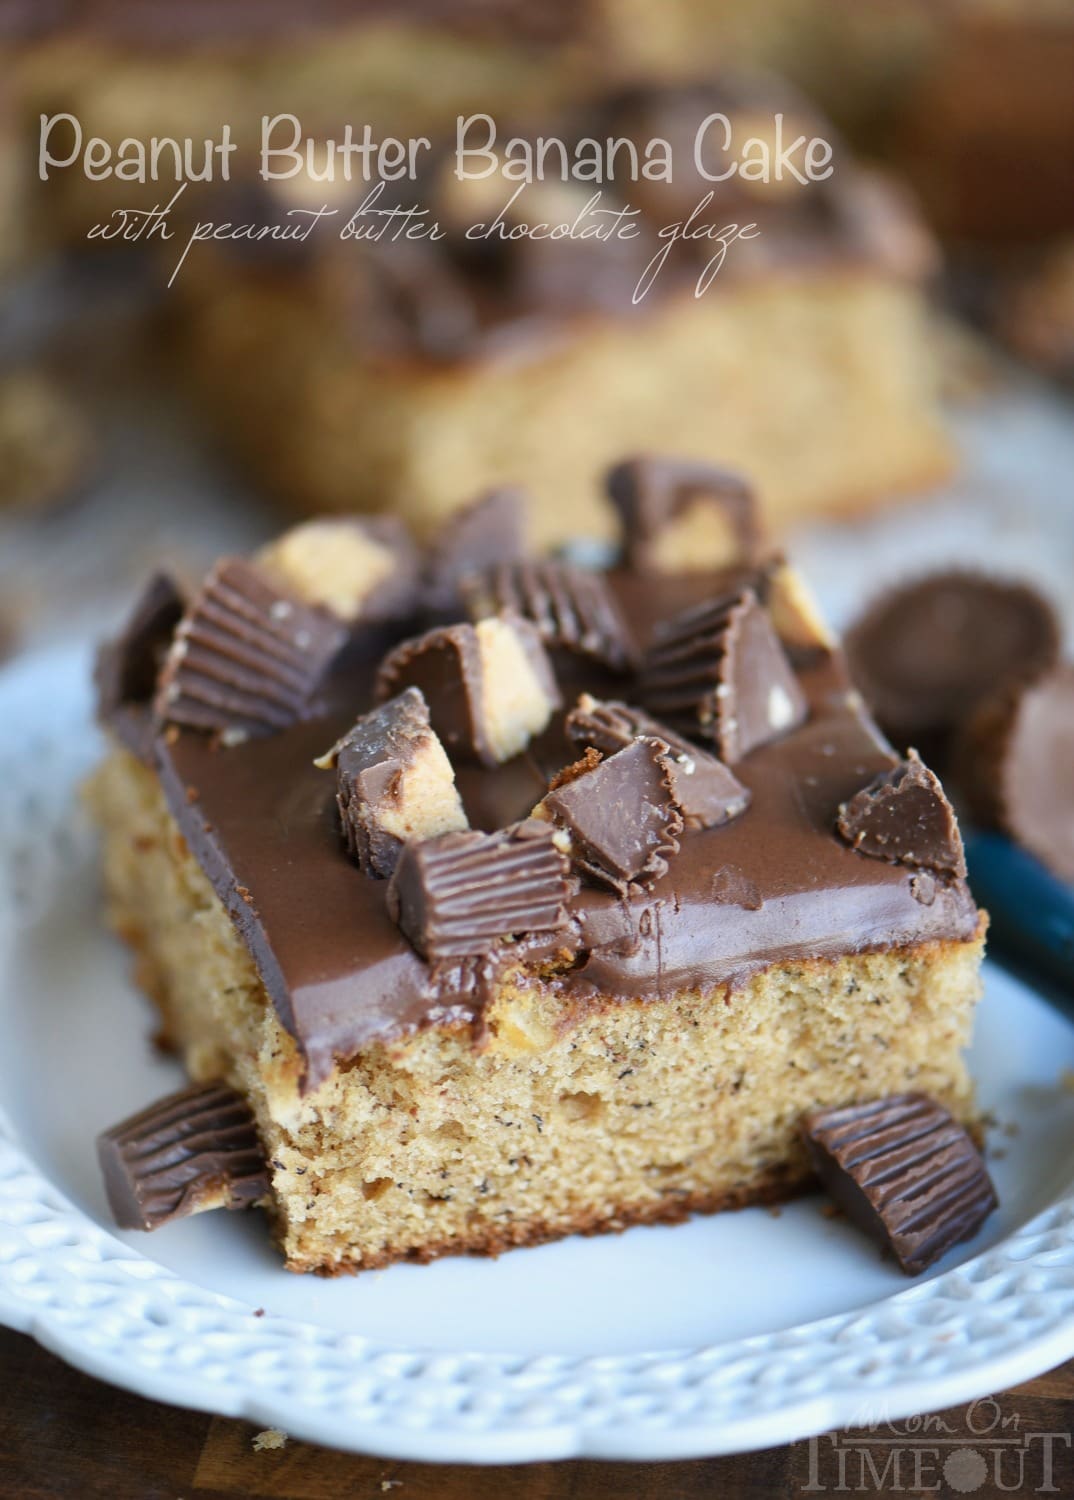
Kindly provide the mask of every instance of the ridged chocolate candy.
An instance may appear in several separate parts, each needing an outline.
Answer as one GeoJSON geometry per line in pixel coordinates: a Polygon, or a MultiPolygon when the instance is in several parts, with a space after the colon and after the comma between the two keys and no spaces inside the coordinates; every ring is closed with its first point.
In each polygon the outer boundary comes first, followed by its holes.
{"type": "Polygon", "coordinates": [[[162,665],[186,606],[182,593],[173,578],[160,571],[153,575],[135,602],[118,634],[98,650],[94,672],[98,717],[103,726],[130,751],[145,761],[150,760],[153,725],[148,709],[153,700],[162,665]]]}
{"type": "Polygon", "coordinates": [[[96,664],[95,681],[99,697],[99,711],[105,720],[119,708],[133,704],[147,704],[153,699],[162,662],[185,609],[183,595],[175,581],[167,573],[159,572],[152,576],[138,597],[118,635],[101,648],[96,664]]]}
{"type": "Polygon", "coordinates": [[[859,853],[947,876],[965,877],[966,869],[962,842],[954,812],[937,777],[923,763],[913,749],[904,763],[882,774],[838,809],[837,828],[844,840],[859,853]]]}
{"type": "Polygon", "coordinates": [[[763,541],[755,498],[751,487],[738,475],[701,462],[642,455],[612,467],[606,479],[608,493],[619,514],[626,566],[641,571],[690,572],[754,560],[763,541]]]}
{"type": "Polygon", "coordinates": [[[532,622],[546,648],[561,648],[594,659],[617,671],[627,671],[637,658],[627,625],[602,574],[553,561],[523,561],[497,566],[471,579],[465,590],[470,611],[476,618],[508,610],[532,622]]]}
{"type": "Polygon", "coordinates": [[[580,773],[553,787],[543,800],[543,812],[569,835],[574,866],[599,883],[625,894],[632,885],[648,889],[667,870],[669,858],[677,852],[685,821],[676,795],[675,765],[669,745],[661,739],[642,736],[603,761],[579,767],[580,773]]]}
{"type": "Polygon", "coordinates": [[[505,486],[490,491],[470,504],[452,513],[443,523],[427,550],[424,573],[427,608],[434,617],[457,615],[464,609],[462,590],[465,581],[497,565],[521,562],[527,554],[525,527],[526,501],[524,491],[515,487],[505,486]]]}
{"type": "Polygon", "coordinates": [[[119,1228],[149,1230],[175,1219],[218,1208],[237,1209],[252,1206],[269,1193],[269,1178],[262,1148],[248,1103],[241,1095],[223,1084],[197,1084],[167,1097],[100,1135],[96,1145],[111,1209],[119,1228]]]}
{"type": "Polygon", "coordinates": [[[973,814],[984,825],[998,826],[1049,867],[1061,879],[1074,885],[1074,665],[1062,665],[1031,682],[1008,688],[980,708],[960,739],[958,767],[961,789],[973,814]]]}
{"type": "Polygon", "coordinates": [[[492,833],[460,832],[405,845],[388,888],[388,910],[419,953],[430,961],[483,955],[514,936],[557,932],[567,926],[567,902],[572,891],[568,859],[557,846],[551,825],[532,819],[492,833]]]}
{"type": "Polygon", "coordinates": [[[467,819],[456,787],[453,769],[431,725],[428,708],[419,689],[413,687],[363,716],[317,765],[336,767],[338,808],[345,844],[363,872],[379,879],[391,876],[404,843],[467,828],[467,819]]]}
{"type": "Polygon", "coordinates": [[[851,673],[882,728],[900,749],[913,743],[931,757],[946,747],[950,734],[962,727],[980,704],[1006,684],[1029,678],[1053,666],[1059,654],[1061,633],[1054,609],[1035,589],[1013,580],[954,570],[934,573],[894,588],[878,597],[847,634],[845,642],[851,673]]]}
{"type": "Polygon", "coordinates": [[[801,724],[807,716],[806,700],[769,618],[754,592],[749,589],[684,612],[657,630],[642,669],[638,690],[647,708],[685,734],[712,739],[723,761],[733,765],[753,750],[783,736],[801,724]]]}
{"type": "Polygon", "coordinates": [[[522,752],[534,734],[543,731],[561,700],[555,677],[535,626],[528,620],[506,612],[471,624],[463,623],[440,627],[399,644],[384,659],[377,674],[376,695],[380,701],[412,686],[420,689],[427,704],[433,728],[451,753],[492,767],[522,752]]]}
{"type": "Polygon", "coordinates": [[[906,1274],[915,1275],[929,1267],[954,1245],[973,1236],[998,1202],[996,1192],[972,1138],[939,1103],[921,1094],[906,1093],[867,1103],[816,1111],[802,1121],[802,1132],[813,1166],[824,1187],[852,1220],[883,1247],[891,1251],[906,1274]]]}
{"type": "Polygon", "coordinates": [[[644,736],[663,740],[669,746],[673,789],[687,828],[710,828],[727,822],[746,810],[751,794],[718,758],[701,749],[640,709],[616,700],[599,701],[584,693],[566,717],[565,728],[570,739],[579,745],[591,747],[610,756],[644,736]]]}
{"type": "Polygon", "coordinates": [[[283,592],[257,568],[241,559],[225,559],[215,566],[179,626],[162,671],[155,702],[156,715],[162,722],[213,732],[226,744],[282,730],[310,713],[327,671],[346,639],[346,628],[325,611],[309,607],[283,592]]]}
{"type": "Polygon", "coordinates": [[[403,522],[396,516],[332,516],[301,522],[256,554],[255,564],[287,593],[308,605],[323,608],[351,625],[405,620],[417,612],[420,594],[420,555],[403,522]]]}

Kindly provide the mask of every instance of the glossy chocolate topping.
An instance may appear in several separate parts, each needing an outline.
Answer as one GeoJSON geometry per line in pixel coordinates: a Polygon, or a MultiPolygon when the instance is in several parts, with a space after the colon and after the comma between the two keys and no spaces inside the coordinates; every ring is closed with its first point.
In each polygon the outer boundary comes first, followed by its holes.
{"type": "MultiPolygon", "coordinates": [[[[667,996],[683,986],[735,985],[774,961],[838,955],[938,939],[969,940],[977,929],[977,911],[963,880],[939,878],[929,905],[914,895],[914,870],[848,849],[834,828],[839,807],[898,761],[864,716],[838,655],[827,652],[803,667],[797,680],[809,713],[805,724],[742,757],[733,773],[751,798],[745,811],[718,827],[687,827],[653,888],[623,897],[586,882],[568,901],[577,952],[572,964],[536,979],[580,1003],[667,996]]],[[[252,953],[283,1025],[292,1033],[307,1064],[307,1086],[315,1086],[333,1065],[372,1041],[399,1037],[428,1024],[472,1022],[483,1003],[476,991],[442,984],[390,916],[383,881],[371,879],[349,858],[340,832],[333,779],[313,762],[373,704],[374,679],[386,644],[383,632],[375,639],[359,634],[327,685],[325,715],[227,749],[214,749],[207,736],[185,729],[158,737],[154,754],[169,807],[252,953]]],[[[551,778],[579,756],[563,724],[579,692],[623,698],[623,680],[567,652],[554,661],[566,706],[525,752],[498,766],[459,762],[456,781],[472,828],[490,831],[524,820],[545,794],[551,778]]],[[[644,646],[655,625],[693,603],[729,592],[742,577],[740,569],[705,578],[613,573],[608,578],[620,607],[644,646]]]]}

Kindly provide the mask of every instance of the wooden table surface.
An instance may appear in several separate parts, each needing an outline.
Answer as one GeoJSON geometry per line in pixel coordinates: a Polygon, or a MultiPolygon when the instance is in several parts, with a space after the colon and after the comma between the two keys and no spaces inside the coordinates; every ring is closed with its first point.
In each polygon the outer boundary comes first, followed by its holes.
{"type": "Polygon", "coordinates": [[[166,1407],[109,1387],[69,1368],[25,1337],[0,1329],[0,1500],[199,1500],[265,1497],[282,1500],[381,1500],[648,1500],[786,1500],[801,1495],[973,1495],[988,1500],[1001,1494],[1074,1496],[1074,1361],[1038,1379],[968,1407],[954,1408],[932,1419],[845,1433],[738,1457],[651,1465],[568,1462],[509,1468],[441,1467],[346,1455],[291,1440],[278,1447],[257,1448],[258,1430],[249,1424],[166,1407]]]}

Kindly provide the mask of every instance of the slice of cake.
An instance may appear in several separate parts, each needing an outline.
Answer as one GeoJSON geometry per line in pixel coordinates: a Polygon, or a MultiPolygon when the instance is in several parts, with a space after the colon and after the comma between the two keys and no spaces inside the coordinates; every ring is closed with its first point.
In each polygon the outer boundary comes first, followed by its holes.
{"type": "Polygon", "coordinates": [[[931,1096],[962,1121],[973,1116],[963,1057],[978,991],[984,924],[964,881],[960,835],[939,783],[915,757],[901,763],[870,721],[799,577],[763,544],[741,480],[697,465],[645,459],[618,466],[611,478],[623,560],[604,574],[520,553],[511,497],[493,496],[470,509],[454,536],[483,536],[475,569],[442,537],[418,570],[404,537],[354,518],[320,523],[319,545],[294,532],[254,560],[223,560],[188,600],[159,578],[101,662],[101,714],[114,742],[89,791],[103,837],[110,920],[135,951],[138,977],[196,1085],[105,1135],[101,1151],[120,1223],[146,1228],[197,1208],[263,1203],[290,1269],[337,1273],[461,1251],[487,1251],[788,1197],[811,1180],[799,1122],[809,1112],[912,1092],[931,1096]]]}
{"type": "MultiPolygon", "coordinates": [[[[457,181],[454,136],[436,141],[417,182],[379,183],[376,208],[357,218],[357,234],[372,232],[371,214],[419,208],[441,238],[363,240],[340,232],[366,192],[317,182],[305,185],[310,203],[332,202],[335,217],[286,257],[267,248],[197,246],[174,287],[188,302],[182,325],[192,379],[221,435],[273,494],[300,513],[377,509],[388,503],[425,534],[470,495],[490,485],[526,482],[537,500],[532,522],[541,545],[612,535],[610,513],[597,502],[600,475],[622,452],[645,446],[733,464],[752,475],[769,520],[780,527],[808,514],[850,512],[938,482],[950,472],[952,456],[939,409],[923,284],[934,267],[933,248],[914,211],[890,183],[862,170],[837,141],[831,175],[823,180],[706,179],[692,165],[699,134],[707,173],[726,173],[752,139],[754,157],[777,155],[776,138],[833,141],[832,129],[795,94],[727,78],[717,85],[633,91],[549,121],[542,133],[574,152],[585,142],[627,142],[638,154],[634,178],[627,147],[616,147],[613,179],[562,181],[559,155],[529,186],[509,176],[457,181]],[[650,141],[668,142],[673,180],[653,180],[644,152],[650,141]],[[710,124],[723,113],[731,121],[732,145],[710,124]],[[631,236],[609,232],[620,213],[631,236]]],[[[303,189],[291,181],[252,217],[281,224],[303,189]]],[[[249,211],[224,202],[215,217],[248,220],[249,211]]]]}

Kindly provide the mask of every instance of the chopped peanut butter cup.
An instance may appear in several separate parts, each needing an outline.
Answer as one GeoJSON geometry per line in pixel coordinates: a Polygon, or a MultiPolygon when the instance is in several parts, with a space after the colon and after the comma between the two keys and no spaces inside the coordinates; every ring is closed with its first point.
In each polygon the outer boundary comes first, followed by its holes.
{"type": "Polygon", "coordinates": [[[628,627],[603,575],[555,561],[525,561],[501,565],[472,578],[465,589],[470,612],[476,619],[507,610],[532,622],[546,648],[560,648],[591,658],[617,671],[626,671],[635,663],[636,655],[628,627]]]}
{"type": "Polygon", "coordinates": [[[755,497],[750,486],[737,474],[698,462],[641,456],[616,465],[606,476],[607,490],[620,518],[624,559],[628,567],[645,572],[693,572],[756,560],[763,540],[755,497]]]}
{"type": "Polygon", "coordinates": [[[733,765],[755,749],[777,739],[799,726],[807,716],[806,700],[768,616],[751,589],[687,611],[657,630],[642,668],[639,691],[647,707],[685,734],[713,739],[723,761],[733,765]]]}
{"type": "Polygon", "coordinates": [[[884,731],[900,749],[915,743],[931,756],[972,714],[979,705],[1008,683],[1029,679],[1050,668],[1058,658],[1060,631],[1054,610],[1034,588],[1005,579],[956,570],[934,573],[890,590],[878,598],[846,635],[845,646],[852,675],[884,731]]]}
{"type": "Polygon", "coordinates": [[[427,549],[425,565],[425,591],[427,609],[433,616],[459,614],[463,609],[463,586],[467,580],[491,568],[524,561],[528,551],[525,527],[526,505],[524,491],[515,487],[504,486],[496,489],[454,512],[442,525],[427,549]]]}
{"type": "Polygon", "coordinates": [[[778,636],[791,662],[796,668],[815,663],[819,657],[830,654],[837,649],[837,639],[827,624],[806,582],[794,566],[778,558],[766,572],[760,593],[778,636]]]}
{"type": "Polygon", "coordinates": [[[906,1093],[867,1103],[817,1111],[804,1118],[801,1129],[813,1167],[826,1190],[854,1223],[894,1256],[909,1276],[923,1272],[953,1246],[973,1236],[999,1202],[982,1158],[967,1131],[938,1103],[922,1094],[906,1093]]]}
{"type": "Polygon", "coordinates": [[[747,808],[751,794],[718,758],[701,749],[643,711],[616,700],[600,701],[585,693],[566,717],[565,726],[568,737],[577,744],[611,755],[644,736],[664,740],[669,748],[673,789],[687,828],[709,828],[728,822],[747,808]]]}
{"type": "Polygon", "coordinates": [[[1074,883],[1074,665],[1063,665],[1031,682],[1010,687],[981,707],[965,731],[957,751],[960,785],[974,816],[984,824],[999,827],[1049,867],[1060,879],[1074,883]]]}
{"type": "Polygon", "coordinates": [[[179,626],[161,672],[154,708],[160,722],[214,732],[225,745],[278,731],[310,715],[325,675],[346,640],[346,629],[333,616],[281,591],[263,572],[243,559],[224,559],[213,568],[179,626]]]}
{"type": "Polygon", "coordinates": [[[150,703],[154,696],[162,663],[185,609],[184,597],[176,582],[167,573],[159,572],[152,576],[138,597],[118,635],[101,648],[96,661],[95,678],[100,716],[106,722],[121,708],[150,703]]]}
{"type": "Polygon", "coordinates": [[[326,768],[334,766],[337,774],[337,799],[344,838],[350,852],[364,872],[382,879],[392,874],[404,843],[466,828],[469,824],[456,787],[453,768],[430,723],[429,712],[419,688],[411,688],[366,714],[318,763],[326,768]]]}
{"type": "Polygon", "coordinates": [[[910,750],[906,761],[879,776],[838,810],[837,827],[845,842],[862,854],[946,876],[965,877],[966,869],[962,843],[955,814],[936,775],[925,766],[915,750],[910,750]]]}
{"type": "Polygon", "coordinates": [[[250,1108],[245,1098],[224,1084],[197,1084],[165,1098],[98,1136],[97,1148],[110,1206],[120,1228],[152,1230],[170,1221],[217,1208],[237,1209],[250,1207],[268,1194],[270,1185],[263,1152],[250,1108]]]}
{"type": "Polygon", "coordinates": [[[572,889],[567,858],[558,846],[554,830],[546,823],[531,819],[493,833],[460,832],[405,846],[388,887],[388,911],[419,953],[431,962],[486,954],[513,937],[561,931],[568,925],[567,903],[572,889]]]}
{"type": "Polygon", "coordinates": [[[276,582],[307,604],[324,607],[350,623],[404,618],[417,610],[420,574],[419,554],[403,523],[395,517],[343,517],[310,521],[294,527],[259,553],[254,561],[276,582]]]}
{"type": "Polygon", "coordinates": [[[579,870],[597,882],[625,894],[631,886],[650,888],[668,869],[668,859],[678,851],[684,820],[676,789],[676,764],[667,741],[643,735],[598,764],[581,766],[579,774],[551,789],[540,804],[539,815],[550,819],[569,836],[572,860],[579,870]]]}
{"type": "Polygon", "coordinates": [[[129,751],[145,762],[151,758],[154,727],[151,709],[162,666],[186,606],[184,597],[175,580],[163,572],[154,574],[131,609],[119,633],[99,648],[94,669],[98,720],[129,751]]]}
{"type": "Polygon", "coordinates": [[[492,767],[520,753],[546,726],[561,701],[554,675],[534,624],[517,616],[504,614],[479,621],[476,625],[460,624],[437,628],[396,647],[381,664],[376,687],[378,699],[389,697],[409,686],[418,687],[424,695],[433,727],[449,751],[492,767]]]}

